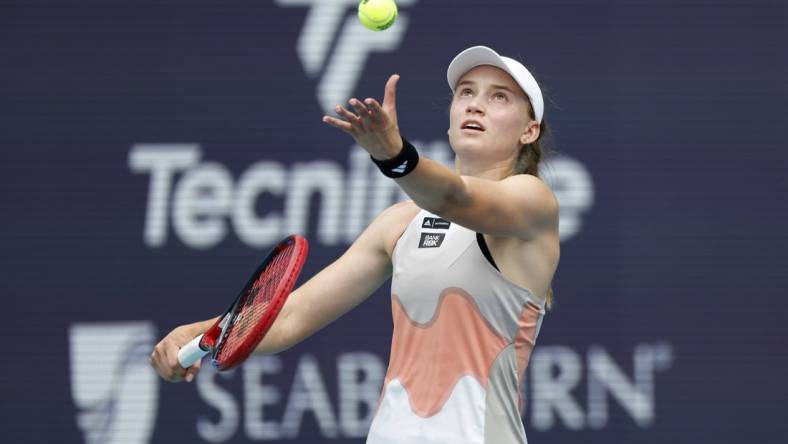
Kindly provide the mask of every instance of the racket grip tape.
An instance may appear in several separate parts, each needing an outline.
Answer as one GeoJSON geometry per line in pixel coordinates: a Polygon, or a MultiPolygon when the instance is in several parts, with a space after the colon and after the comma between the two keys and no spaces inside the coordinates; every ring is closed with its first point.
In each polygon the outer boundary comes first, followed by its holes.
{"type": "Polygon", "coordinates": [[[200,334],[180,349],[178,353],[178,361],[182,368],[188,368],[198,361],[204,356],[210,352],[210,350],[204,349],[200,346],[200,342],[203,336],[204,335],[200,334]]]}

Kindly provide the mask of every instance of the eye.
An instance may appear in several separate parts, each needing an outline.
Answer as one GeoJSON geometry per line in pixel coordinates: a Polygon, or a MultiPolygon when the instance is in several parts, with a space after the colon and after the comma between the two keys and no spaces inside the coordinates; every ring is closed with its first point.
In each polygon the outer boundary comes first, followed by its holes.
{"type": "Polygon", "coordinates": [[[469,88],[462,88],[459,92],[459,96],[468,96],[472,95],[472,90],[469,88]]]}
{"type": "Polygon", "coordinates": [[[502,92],[498,92],[493,95],[493,100],[501,102],[504,102],[508,100],[508,99],[507,95],[502,92]]]}

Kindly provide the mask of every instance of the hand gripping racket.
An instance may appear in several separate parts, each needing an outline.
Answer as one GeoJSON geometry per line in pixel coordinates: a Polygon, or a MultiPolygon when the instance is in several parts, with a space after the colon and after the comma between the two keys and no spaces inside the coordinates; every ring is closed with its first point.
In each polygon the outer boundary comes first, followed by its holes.
{"type": "Polygon", "coordinates": [[[227,370],[243,362],[255,348],[270,328],[288,297],[305,262],[308,250],[308,244],[305,238],[297,235],[291,235],[276,245],[268,256],[256,270],[240,293],[222,316],[203,334],[199,335],[179,350],[178,359],[182,368],[188,368],[205,355],[211,352],[213,365],[220,370],[227,370]]]}

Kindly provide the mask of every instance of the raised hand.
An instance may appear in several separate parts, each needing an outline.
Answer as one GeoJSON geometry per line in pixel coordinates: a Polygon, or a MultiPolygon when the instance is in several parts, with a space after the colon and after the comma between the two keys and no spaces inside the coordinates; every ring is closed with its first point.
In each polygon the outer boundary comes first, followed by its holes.
{"type": "Polygon", "coordinates": [[[341,118],[325,115],[322,121],[351,135],[358,144],[378,160],[382,160],[395,157],[402,150],[402,142],[397,122],[396,103],[396,85],[400,77],[395,73],[388,80],[385,86],[383,105],[371,97],[362,101],[352,98],[347,102],[355,112],[351,111],[340,105],[335,106],[335,110],[341,118]]]}

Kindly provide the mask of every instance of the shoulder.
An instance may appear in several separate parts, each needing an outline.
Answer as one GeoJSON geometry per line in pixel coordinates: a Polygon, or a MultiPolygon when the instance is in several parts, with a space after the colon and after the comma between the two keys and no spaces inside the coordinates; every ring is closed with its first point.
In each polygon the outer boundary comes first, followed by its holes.
{"type": "Polygon", "coordinates": [[[385,209],[375,217],[351,245],[346,253],[354,257],[359,254],[366,255],[373,255],[368,257],[386,257],[390,258],[397,241],[409,224],[421,209],[411,201],[397,203],[385,209]]]}
{"type": "Polygon", "coordinates": [[[384,210],[376,219],[383,225],[391,231],[397,233],[397,237],[399,237],[413,219],[419,212],[421,209],[411,200],[396,203],[384,210]]]}
{"type": "Polygon", "coordinates": [[[540,178],[530,174],[517,174],[508,177],[500,181],[501,185],[506,187],[511,191],[516,191],[525,192],[533,198],[541,200],[544,204],[557,207],[557,201],[551,188],[540,178]]]}
{"type": "Polygon", "coordinates": [[[402,217],[411,214],[414,216],[421,210],[412,200],[406,200],[404,201],[396,202],[382,211],[379,215],[379,217],[402,217]]]}
{"type": "Polygon", "coordinates": [[[517,174],[501,180],[501,186],[505,188],[505,195],[507,196],[527,210],[532,215],[549,220],[554,220],[557,224],[557,220],[559,209],[559,205],[556,196],[550,187],[541,179],[535,176],[528,174],[517,174]]]}
{"type": "Polygon", "coordinates": [[[392,205],[380,213],[373,221],[370,225],[370,228],[375,230],[381,236],[385,250],[390,256],[398,239],[402,236],[408,225],[419,212],[421,209],[412,201],[407,201],[399,202],[392,205]]]}
{"type": "Polygon", "coordinates": [[[464,184],[463,190],[455,199],[447,201],[443,207],[433,212],[448,220],[452,221],[472,230],[493,236],[531,239],[543,232],[557,230],[558,222],[558,203],[551,189],[539,178],[531,175],[519,174],[498,180],[469,176],[461,176],[464,184]]]}

